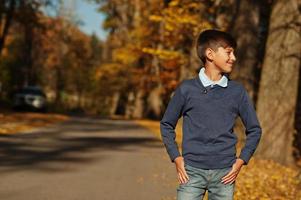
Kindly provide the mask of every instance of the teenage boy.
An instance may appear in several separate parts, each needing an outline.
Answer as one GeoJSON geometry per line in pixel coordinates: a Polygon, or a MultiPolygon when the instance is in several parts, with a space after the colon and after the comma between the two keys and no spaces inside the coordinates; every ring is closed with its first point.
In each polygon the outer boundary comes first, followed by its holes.
{"type": "Polygon", "coordinates": [[[177,189],[177,200],[197,200],[202,199],[207,189],[209,200],[233,200],[235,181],[242,166],[248,163],[258,145],[261,135],[261,128],[259,123],[251,100],[246,90],[243,85],[233,80],[229,80],[227,75],[232,71],[233,65],[236,59],[234,53],[236,46],[236,41],[227,33],[216,30],[206,30],[200,34],[197,40],[197,54],[204,64],[197,77],[192,79],[183,81],[176,89],[168,105],[160,124],[162,139],[171,160],[175,163],[178,177],[180,183],[177,189]],[[233,132],[234,122],[239,115],[245,127],[246,143],[239,156],[236,156],[236,149],[237,137],[233,132]],[[175,129],[178,119],[183,115],[183,129],[182,154],[180,154],[175,138],[175,129]]]}

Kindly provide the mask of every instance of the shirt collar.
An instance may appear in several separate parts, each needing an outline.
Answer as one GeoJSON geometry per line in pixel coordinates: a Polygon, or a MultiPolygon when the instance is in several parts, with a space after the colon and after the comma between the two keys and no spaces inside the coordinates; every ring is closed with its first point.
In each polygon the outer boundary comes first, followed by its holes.
{"type": "Polygon", "coordinates": [[[203,66],[200,70],[199,75],[199,77],[203,85],[206,87],[211,85],[212,86],[216,84],[221,86],[222,87],[227,87],[228,83],[228,79],[224,74],[221,79],[215,82],[208,78],[206,74],[205,73],[205,69],[203,66]]]}

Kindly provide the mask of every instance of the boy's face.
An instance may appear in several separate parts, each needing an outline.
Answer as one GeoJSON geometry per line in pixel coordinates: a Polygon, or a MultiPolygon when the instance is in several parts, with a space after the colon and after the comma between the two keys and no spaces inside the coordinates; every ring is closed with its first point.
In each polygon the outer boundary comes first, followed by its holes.
{"type": "Polygon", "coordinates": [[[229,73],[232,71],[234,62],[235,62],[236,58],[234,54],[234,49],[231,47],[218,47],[217,51],[212,51],[210,56],[213,64],[221,71],[225,73],[229,73]]]}

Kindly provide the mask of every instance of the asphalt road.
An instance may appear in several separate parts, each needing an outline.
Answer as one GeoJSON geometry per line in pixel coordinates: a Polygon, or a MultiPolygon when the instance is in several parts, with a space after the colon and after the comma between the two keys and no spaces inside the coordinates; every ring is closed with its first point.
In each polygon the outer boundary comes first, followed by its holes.
{"type": "Polygon", "coordinates": [[[150,131],[130,121],[116,120],[107,120],[89,117],[73,117],[70,121],[44,128],[20,134],[8,136],[0,135],[0,200],[170,200],[175,199],[177,183],[175,168],[169,159],[162,143],[154,137],[150,131]]]}

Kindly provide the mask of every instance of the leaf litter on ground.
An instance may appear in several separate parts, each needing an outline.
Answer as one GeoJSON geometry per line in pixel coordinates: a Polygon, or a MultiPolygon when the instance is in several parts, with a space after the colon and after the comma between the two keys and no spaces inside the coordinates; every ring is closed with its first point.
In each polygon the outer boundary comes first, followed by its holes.
{"type": "Polygon", "coordinates": [[[58,114],[46,113],[38,113],[26,112],[22,113],[12,112],[4,112],[0,113],[0,134],[13,134],[20,133],[23,131],[32,130],[30,129],[47,126],[52,124],[64,121],[68,119],[68,116],[58,114]]]}

